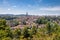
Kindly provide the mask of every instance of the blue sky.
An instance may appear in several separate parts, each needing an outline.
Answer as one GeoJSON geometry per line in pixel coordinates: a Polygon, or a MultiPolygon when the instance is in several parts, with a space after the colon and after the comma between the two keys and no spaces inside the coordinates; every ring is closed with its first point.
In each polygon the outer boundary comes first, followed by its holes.
{"type": "Polygon", "coordinates": [[[36,15],[59,15],[60,13],[60,0],[0,0],[0,14],[25,14],[27,11],[29,14],[36,15]]]}

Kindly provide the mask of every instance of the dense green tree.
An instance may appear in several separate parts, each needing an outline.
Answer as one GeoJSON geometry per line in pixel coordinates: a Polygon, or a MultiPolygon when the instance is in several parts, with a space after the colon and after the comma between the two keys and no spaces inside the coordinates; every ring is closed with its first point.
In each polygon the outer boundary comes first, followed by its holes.
{"type": "Polygon", "coordinates": [[[24,37],[22,38],[27,38],[27,40],[31,40],[33,37],[33,33],[34,33],[32,29],[30,29],[27,27],[26,26],[23,30],[23,35],[24,37]]]}
{"type": "Polygon", "coordinates": [[[32,28],[32,33],[33,35],[37,33],[37,28],[38,27],[34,26],[32,28]]]}
{"type": "Polygon", "coordinates": [[[46,26],[47,30],[47,32],[50,36],[51,33],[54,33],[58,34],[59,30],[60,30],[60,26],[55,22],[48,22],[46,26]]]}
{"type": "Polygon", "coordinates": [[[42,18],[38,18],[36,21],[36,23],[40,24],[44,24],[47,23],[47,18],[46,20],[43,16],[42,18]]]}
{"type": "Polygon", "coordinates": [[[18,28],[12,31],[13,33],[13,37],[15,38],[19,38],[21,35],[21,30],[22,29],[18,28]]]}
{"type": "Polygon", "coordinates": [[[12,37],[11,32],[9,31],[11,31],[9,26],[6,25],[6,20],[2,19],[0,19],[0,38],[3,39],[5,37],[12,37]]]}
{"type": "Polygon", "coordinates": [[[47,33],[50,35],[52,31],[52,28],[51,30],[52,26],[51,22],[48,22],[47,25],[47,33]]]}
{"type": "Polygon", "coordinates": [[[28,27],[25,27],[23,31],[24,38],[28,38],[29,36],[29,34],[28,27]]]}

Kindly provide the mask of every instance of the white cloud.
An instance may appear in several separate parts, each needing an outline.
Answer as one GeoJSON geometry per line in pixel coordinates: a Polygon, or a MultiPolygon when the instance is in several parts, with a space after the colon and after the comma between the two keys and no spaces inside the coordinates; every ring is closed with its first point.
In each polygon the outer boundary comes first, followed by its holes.
{"type": "Polygon", "coordinates": [[[42,10],[51,11],[60,11],[60,7],[53,7],[47,8],[49,7],[45,8],[41,8],[38,10],[42,10]]]}
{"type": "Polygon", "coordinates": [[[8,11],[12,9],[8,8],[8,11]]]}

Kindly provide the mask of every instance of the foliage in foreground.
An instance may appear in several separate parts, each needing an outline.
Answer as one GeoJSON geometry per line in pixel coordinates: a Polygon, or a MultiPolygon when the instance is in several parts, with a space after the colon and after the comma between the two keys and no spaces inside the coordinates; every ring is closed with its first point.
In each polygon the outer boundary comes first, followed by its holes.
{"type": "Polygon", "coordinates": [[[26,27],[23,29],[18,29],[20,28],[13,30],[11,30],[9,26],[6,25],[6,21],[4,19],[0,19],[0,40],[60,40],[60,26],[55,22],[50,22],[50,21],[46,23],[46,27],[38,28],[35,26],[30,27],[32,28],[26,27]]]}

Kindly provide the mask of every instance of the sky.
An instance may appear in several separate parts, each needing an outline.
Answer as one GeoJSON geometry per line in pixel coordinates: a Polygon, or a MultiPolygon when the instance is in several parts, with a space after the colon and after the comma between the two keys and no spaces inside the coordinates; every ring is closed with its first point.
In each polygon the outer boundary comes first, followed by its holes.
{"type": "Polygon", "coordinates": [[[26,14],[27,11],[29,13],[27,14],[34,15],[60,15],[60,0],[0,0],[0,14],[26,14]]]}

